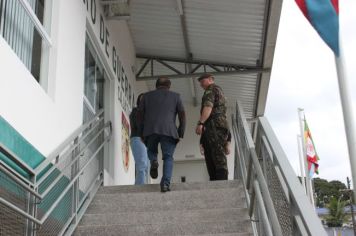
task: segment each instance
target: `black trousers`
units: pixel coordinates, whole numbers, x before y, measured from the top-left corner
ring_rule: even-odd
[[[209,176],[211,181],[218,180],[227,180],[228,178],[227,160],[224,151],[225,146],[226,142],[226,131],[219,129],[213,130],[205,128],[205,129],[201,137],[201,143],[203,147],[204,151],[205,160]]]

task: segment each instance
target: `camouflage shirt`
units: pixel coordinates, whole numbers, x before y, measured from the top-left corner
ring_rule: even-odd
[[[215,84],[211,84],[205,91],[202,99],[201,114],[204,106],[211,107],[212,107],[212,111],[207,121],[210,122],[210,121],[214,122],[215,126],[220,128],[224,128],[228,129],[228,125],[226,113],[227,108],[226,107],[226,99],[221,88]]]

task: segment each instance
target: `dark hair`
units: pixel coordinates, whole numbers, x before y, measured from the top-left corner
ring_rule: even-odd
[[[137,107],[139,107],[140,103],[141,100],[144,94],[145,93],[142,93],[138,95],[136,103]]]
[[[156,88],[163,87],[165,87],[170,88],[171,84],[171,80],[170,82],[169,78],[165,77],[161,77],[157,79],[156,84]]]

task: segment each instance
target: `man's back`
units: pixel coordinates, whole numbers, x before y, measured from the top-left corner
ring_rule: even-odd
[[[157,134],[169,136],[178,139],[183,136],[185,123],[184,114],[184,110],[180,96],[178,93],[172,92],[164,88],[160,88],[153,91],[147,92],[144,96],[141,104],[140,109],[143,114],[143,136],[146,137],[152,134]],[[176,126],[176,117],[178,113],[180,120],[180,126],[178,129]]]

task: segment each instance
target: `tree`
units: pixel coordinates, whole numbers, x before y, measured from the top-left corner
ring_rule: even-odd
[[[334,197],[331,198],[329,203],[327,206],[329,210],[329,216],[326,217],[326,220],[328,227],[341,227],[344,222],[346,219],[346,215],[344,211],[344,208],[346,204],[346,201],[342,201],[341,198],[342,198],[341,195],[338,199]]]
[[[340,191],[340,190],[345,189],[346,189],[346,185],[338,180],[334,180],[329,182],[327,180],[319,178],[315,178],[313,179],[314,183],[314,193],[315,191],[317,197],[316,202],[317,207],[325,207],[326,204],[329,203],[331,198],[333,197],[337,199],[342,196],[343,197],[340,199],[344,201],[348,200],[347,199],[347,196],[343,196],[342,195]]]

